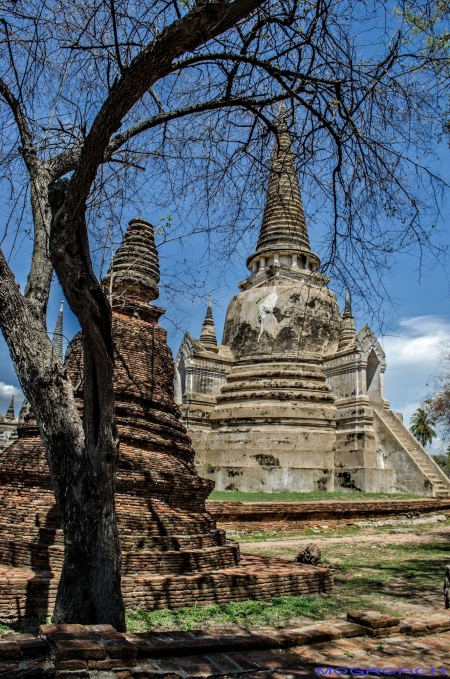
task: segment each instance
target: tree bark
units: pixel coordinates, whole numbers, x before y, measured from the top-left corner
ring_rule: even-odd
[[[54,622],[108,623],[123,631],[125,627],[123,602],[121,597],[120,578],[121,557],[116,524],[114,498],[117,439],[114,440],[113,455],[108,455],[101,437],[97,435],[98,445],[88,447],[87,440],[74,398],[72,382],[57,357],[53,346],[41,321],[37,316],[34,304],[22,296],[3,255],[0,250],[0,317],[3,331],[22,386],[35,414],[45,449],[64,534],[65,554],[54,614]],[[99,419],[104,425],[114,419],[110,411]],[[96,374],[87,366],[87,374]]]

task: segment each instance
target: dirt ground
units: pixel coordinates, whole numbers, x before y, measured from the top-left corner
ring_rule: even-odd
[[[443,585],[445,565],[450,562],[450,520],[438,523],[405,527],[366,527],[337,530],[323,528],[314,534],[302,534],[260,539],[248,537],[240,540],[241,552],[292,559],[312,541],[321,548],[323,561],[335,569],[335,591],[333,595],[340,609],[358,608],[384,610],[392,614],[407,615],[443,608]]]

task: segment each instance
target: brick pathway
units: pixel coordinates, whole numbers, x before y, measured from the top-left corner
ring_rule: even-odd
[[[379,639],[368,638],[342,639],[330,642],[292,649],[292,653],[298,658],[298,664],[313,668],[364,668],[395,668],[396,670],[409,668],[414,672],[419,668],[424,668],[419,674],[433,674],[432,669],[435,668],[434,675],[450,674],[450,632],[443,633],[414,639],[400,635]],[[336,676],[341,673],[334,672],[329,676]],[[379,672],[386,676],[392,672],[386,672]],[[408,675],[410,672],[402,672],[402,675]]]
[[[87,626],[79,625],[42,625],[40,637],[34,638],[29,635],[7,635],[0,639],[0,679],[197,679],[209,677],[219,679],[311,679],[318,676],[334,677],[360,675],[415,675],[444,676],[450,673],[450,613],[444,611],[428,616],[400,619],[374,612],[353,612],[348,614],[348,620],[336,619],[297,627],[155,633],[135,634],[129,633],[121,634],[108,625]]]

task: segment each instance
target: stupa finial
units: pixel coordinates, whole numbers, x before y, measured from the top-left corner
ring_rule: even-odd
[[[345,294],[345,302],[343,318],[347,315],[352,315],[351,310],[351,306],[349,289],[347,288],[346,287]]]
[[[338,348],[340,349],[354,342],[356,334],[356,327],[354,318],[351,311],[351,307],[350,294],[348,288],[346,288],[345,295],[345,305],[341,323]]]
[[[102,282],[106,289],[112,296],[135,301],[141,303],[147,303],[158,298],[159,294],[158,284],[160,279],[159,260],[154,238],[154,230],[152,224],[139,217],[130,221],[127,230],[120,246],[112,260],[111,266],[105,278]]]
[[[287,126],[285,105],[282,101],[277,124],[278,136],[275,142],[265,208],[256,253],[268,246],[274,247],[281,246],[310,248],[304,212],[294,158],[292,151],[292,141]]]
[[[277,124],[277,128],[278,134],[286,132],[288,132],[287,122],[286,117],[286,110],[285,101],[283,100],[280,104]]]
[[[62,363],[64,362],[63,347],[63,306],[65,302],[61,301],[59,312],[55,328],[53,335],[52,342],[56,354],[58,359]]]
[[[5,419],[9,421],[13,421],[15,419],[14,400],[14,394],[11,399],[11,401],[5,416]]]
[[[200,341],[205,345],[213,346],[217,346],[217,340],[216,335],[215,326],[212,313],[212,305],[211,294],[208,297],[208,304],[207,309],[200,336]]]
[[[20,423],[24,423],[25,421],[25,417],[30,413],[31,409],[30,403],[29,402],[26,397],[25,398],[20,409],[18,417],[18,422]]]
[[[262,257],[269,258],[275,254],[279,255],[284,253],[291,256],[304,256],[305,262],[314,261],[313,271],[320,265],[319,257],[310,251],[310,244],[292,147],[291,137],[289,132],[285,104],[283,100],[280,105],[277,126],[277,138],[274,145],[271,167],[265,205],[261,227],[255,252],[247,259],[247,266],[251,268],[254,261],[259,261]]]

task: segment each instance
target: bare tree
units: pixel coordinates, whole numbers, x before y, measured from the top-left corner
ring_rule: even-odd
[[[146,198],[179,209],[183,199],[208,238],[232,250],[256,216],[248,200],[259,190],[267,169],[268,136],[273,133],[277,102],[289,101],[291,127],[300,169],[322,201],[330,220],[326,262],[345,278],[356,265],[355,285],[370,290],[373,272],[383,272],[392,251],[416,246],[432,251],[429,224],[420,218],[431,190],[435,195],[444,186],[420,161],[431,147],[434,128],[441,114],[438,82],[423,76],[421,52],[404,39],[411,26],[399,16],[391,16],[383,4],[351,0],[279,0],[273,4],[260,0],[154,0],[141,6],[129,0],[93,0],[88,7],[74,0],[2,1],[0,111],[2,117],[1,178],[8,190],[12,214],[30,205],[28,225],[33,235],[33,252],[27,285],[22,295],[4,253],[0,251],[0,323],[24,391],[33,408],[45,448],[64,533],[65,556],[53,619],[58,622],[107,622],[124,629],[124,609],[120,589],[120,552],[115,517],[114,496],[118,443],[114,414],[111,310],[94,270],[107,209],[137,199],[136,184],[145,168]],[[82,328],[84,343],[84,415],[81,423],[66,370],[56,359],[46,332],[46,310],[53,269]]]

